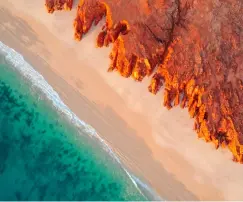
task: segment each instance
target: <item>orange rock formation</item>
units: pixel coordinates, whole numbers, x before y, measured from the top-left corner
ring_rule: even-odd
[[[70,10],[72,9],[73,1],[74,0],[45,0],[45,5],[48,12],[48,13],[52,13],[56,10]]]
[[[110,55],[111,63],[109,71],[117,70],[124,77],[132,76],[137,81],[142,81],[143,77],[153,75],[151,83],[148,88],[150,92],[156,94],[163,84],[165,88],[164,105],[169,109],[174,106],[187,107],[190,114],[195,120],[195,128],[200,138],[204,138],[208,142],[213,142],[217,148],[221,146],[228,146],[234,156],[234,160],[243,163],[243,14],[243,0],[238,0],[137,0],[81,0],[78,7],[77,16],[74,22],[75,38],[79,41],[89,30],[94,22],[95,26],[105,16],[106,22],[97,39],[97,45],[101,47],[113,43],[113,48]]]

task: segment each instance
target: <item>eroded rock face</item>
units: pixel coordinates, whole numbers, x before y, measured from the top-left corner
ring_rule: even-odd
[[[48,12],[48,13],[52,13],[56,10],[70,10],[72,9],[73,1],[74,0],[45,0],[45,5]]]
[[[135,0],[131,1],[123,0],[107,0],[105,1],[90,0],[86,1],[81,1],[81,3],[78,7],[77,17],[74,24],[76,35],[75,34],[76,39],[80,40],[85,32],[86,34],[93,22],[98,23],[103,16],[106,16],[106,23],[98,37],[97,44],[100,47],[104,45],[106,46],[110,43],[114,43],[113,50],[111,54],[111,58],[112,62],[109,70],[117,70],[122,76],[129,77],[131,74],[135,80],[141,81],[146,75],[150,75],[156,66],[162,62],[165,51],[172,40],[172,35],[174,27],[174,23],[179,23],[179,18],[178,7],[180,6],[184,8],[184,5],[180,5],[179,1],[169,0],[162,4],[160,0],[153,0],[149,1]]]
[[[216,147],[227,146],[232,152],[236,161],[243,163],[243,41],[243,0],[237,0],[122,0],[81,0],[77,12],[77,16],[74,22],[75,38],[80,41],[83,35],[87,33],[94,22],[95,26],[105,15],[106,22],[97,39],[97,45],[101,47],[113,43],[113,49],[110,56],[111,60],[109,71],[116,70],[124,77],[132,76],[135,80],[140,81],[146,76],[153,74],[150,86],[148,88],[150,92],[156,94],[163,84],[165,87],[164,105],[169,108],[179,104],[183,107],[187,107],[191,116],[195,118],[195,129],[200,137],[208,141],[213,141]]]
[[[165,84],[165,98],[164,103],[168,108],[172,107],[172,101],[176,105],[181,103],[182,107],[188,107],[190,115],[195,118],[195,128],[199,137],[203,137],[207,141],[213,141],[216,147],[227,145],[232,152],[236,161],[243,162],[243,95],[243,88],[242,84],[243,78],[243,15],[243,1],[214,1],[208,0],[204,1],[194,1],[193,5],[187,12],[186,20],[183,27],[177,25],[173,34],[174,39],[173,44],[170,44],[168,57],[158,69],[150,87],[151,92],[157,92],[162,79]]]

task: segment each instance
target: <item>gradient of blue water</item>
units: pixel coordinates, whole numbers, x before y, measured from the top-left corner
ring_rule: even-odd
[[[144,196],[141,194],[122,167],[109,155],[102,149],[101,144],[98,144],[96,139],[90,138],[87,130],[79,130],[73,123],[54,108],[50,100],[46,99],[45,95],[39,90],[32,86],[30,82],[7,64],[0,63],[0,69],[0,191],[0,200],[145,200]]]

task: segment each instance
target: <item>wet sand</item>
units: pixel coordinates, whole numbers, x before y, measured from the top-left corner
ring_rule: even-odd
[[[43,75],[48,82],[56,90],[67,105],[83,120],[94,127],[103,139],[105,139],[130,170],[137,176],[149,184],[163,199],[174,200],[239,200],[243,199],[242,189],[243,185],[242,165],[233,163],[231,154],[226,150],[215,150],[213,145],[198,139],[196,134],[193,130],[193,120],[189,118],[187,110],[176,108],[169,111],[162,106],[162,92],[155,96],[146,91],[150,79],[146,79],[141,83],[120,77],[117,73],[107,73],[109,62],[109,54],[110,48],[95,49],[95,39],[102,23],[91,31],[80,43],[73,40],[72,22],[75,16],[75,8],[70,12],[57,12],[52,15],[47,14],[42,1],[34,2],[30,0],[21,0],[17,2],[13,0],[8,0],[0,3],[0,40],[23,55],[27,61]]]

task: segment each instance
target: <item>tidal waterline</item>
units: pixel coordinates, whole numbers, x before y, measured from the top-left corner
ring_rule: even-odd
[[[45,96],[41,90],[37,88],[25,77],[11,67],[11,63],[7,63],[1,58],[0,71],[0,191],[0,200],[144,200],[146,199],[136,186],[121,165],[105,151],[96,139],[90,138],[89,130],[85,130],[77,129],[70,120],[54,107],[53,103]]]

